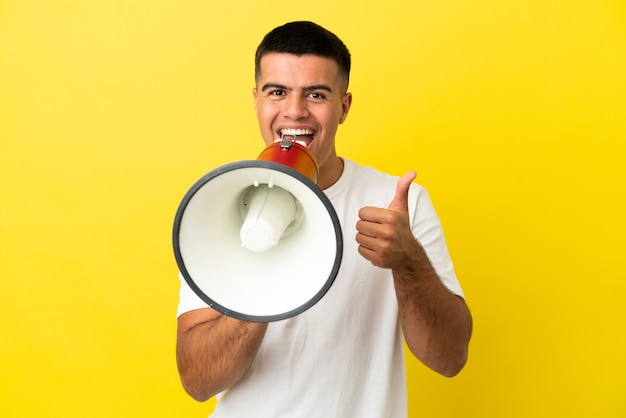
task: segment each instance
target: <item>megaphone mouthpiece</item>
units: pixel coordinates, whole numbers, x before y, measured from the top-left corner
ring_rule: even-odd
[[[308,148],[297,141],[289,139],[277,139],[274,143],[266,147],[256,159],[260,161],[269,161],[281,164],[291,168],[302,174],[312,181],[317,185],[318,175],[318,166],[316,158]]]

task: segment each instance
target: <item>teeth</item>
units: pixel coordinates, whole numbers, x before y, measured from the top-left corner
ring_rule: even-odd
[[[297,136],[306,135],[310,135],[314,134],[314,131],[309,129],[283,129],[279,132],[284,135],[292,135]]]

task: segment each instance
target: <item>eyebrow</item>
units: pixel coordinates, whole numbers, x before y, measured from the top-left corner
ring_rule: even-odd
[[[332,93],[332,90],[330,86],[323,84],[315,84],[317,85],[306,86],[301,88],[302,91],[321,90],[328,91],[326,92]],[[276,83],[268,83],[263,86],[261,90],[264,91],[275,88],[283,90],[293,90],[284,85]]]

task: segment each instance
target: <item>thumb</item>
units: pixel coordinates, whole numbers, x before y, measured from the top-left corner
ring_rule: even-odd
[[[398,211],[408,212],[408,193],[410,186],[412,182],[416,177],[416,173],[414,171],[410,171],[403,176],[398,181],[396,188],[396,192],[394,198],[389,205],[387,209],[400,210]]]

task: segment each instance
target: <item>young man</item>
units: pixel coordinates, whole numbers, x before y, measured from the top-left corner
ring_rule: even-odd
[[[331,201],[339,217],[344,237],[342,265],[332,287],[316,305],[296,317],[272,323],[249,323],[228,317],[206,306],[182,280],[178,319],[177,360],[183,386],[195,400],[204,401],[219,393],[214,417],[407,417],[407,401],[403,349],[404,340],[414,355],[429,367],[445,376],[455,376],[466,363],[472,323],[447,250],[440,223],[425,190],[412,182],[416,174],[410,173],[398,179],[338,157],[334,143],[338,125],[345,121],[352,103],[352,94],[347,92],[350,68],[350,54],[342,41],[322,27],[310,22],[292,22],[271,31],[258,47],[256,57],[256,86],[253,90],[255,109],[263,139],[267,146],[283,135],[291,135],[306,143],[319,163],[319,185]]]

